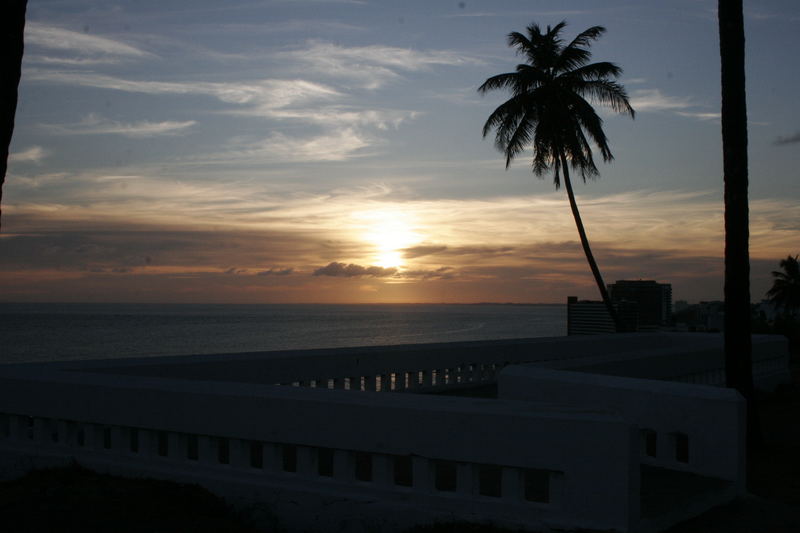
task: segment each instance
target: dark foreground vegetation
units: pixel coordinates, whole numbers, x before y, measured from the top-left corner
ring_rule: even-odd
[[[279,527],[260,529],[255,527],[252,513],[232,510],[222,499],[197,486],[147,479],[128,479],[96,473],[76,467],[36,471],[18,480],[0,483],[0,531],[6,533],[29,532],[120,532],[193,532],[274,533],[284,531]],[[759,394],[758,403],[766,444],[756,454],[751,496],[741,501],[711,510],[697,518],[671,528],[668,533],[796,533],[800,529],[800,355],[795,349],[793,356],[794,384],[781,386],[775,393]],[[408,533],[512,533],[510,530],[475,524],[452,523],[412,528]]]
[[[209,532],[254,533],[258,532],[227,506],[224,501],[198,486],[150,479],[129,479],[96,473],[77,466],[34,471],[20,479],[0,484],[0,530],[6,533],[29,532],[133,533],[146,532]]]

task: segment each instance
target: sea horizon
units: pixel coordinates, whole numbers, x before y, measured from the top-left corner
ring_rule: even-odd
[[[383,304],[243,304],[147,303],[7,302],[0,304],[0,343],[4,348],[0,363],[226,353],[256,352],[301,349],[332,348],[562,336],[566,334],[566,304],[473,303],[459,304],[438,303],[428,304],[391,303]]]

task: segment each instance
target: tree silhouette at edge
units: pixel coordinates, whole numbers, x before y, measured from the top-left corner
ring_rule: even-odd
[[[6,0],[5,6],[0,12],[4,14],[0,23],[0,31],[2,35],[2,48],[3,52],[0,56],[0,72],[2,72],[2,81],[0,81],[0,230],[2,226],[2,194],[7,170],[10,144],[13,132],[18,96],[18,88],[21,75],[21,67],[24,45],[24,31],[27,0]]]
[[[721,67],[721,123],[724,179],[725,271],[724,296],[725,300],[724,341],[726,385],[739,391],[747,402],[747,434],[748,472],[752,471],[752,453],[761,443],[760,427],[755,406],[755,392],[753,379],[750,298],[749,225],[746,90],[745,65],[745,38],[742,0],[718,0],[718,13]]]

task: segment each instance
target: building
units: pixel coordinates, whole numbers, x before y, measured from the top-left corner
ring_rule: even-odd
[[[568,297],[567,316],[567,334],[571,336],[574,335],[593,335],[600,334],[615,333],[615,325],[606,308],[602,301],[591,301],[583,300],[579,301],[577,297],[571,296]]]
[[[589,335],[615,333],[617,328],[602,301],[581,300],[571,295],[568,299],[567,314],[567,335]],[[637,303],[632,301],[621,301],[612,302],[625,331],[632,332],[637,331],[638,320]]]
[[[672,306],[672,284],[658,283],[652,280],[618,280],[618,282],[608,285],[608,291],[612,302],[619,306],[626,302],[636,303],[637,318],[635,326],[631,324],[626,329],[636,331],[656,330],[671,324]]]

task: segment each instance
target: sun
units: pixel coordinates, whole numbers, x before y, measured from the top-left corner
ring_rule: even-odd
[[[420,237],[412,228],[407,214],[386,210],[365,213],[364,217],[368,223],[363,239],[371,244],[373,257],[372,264],[385,268],[399,268],[404,266],[404,257],[403,250],[421,241]]]

